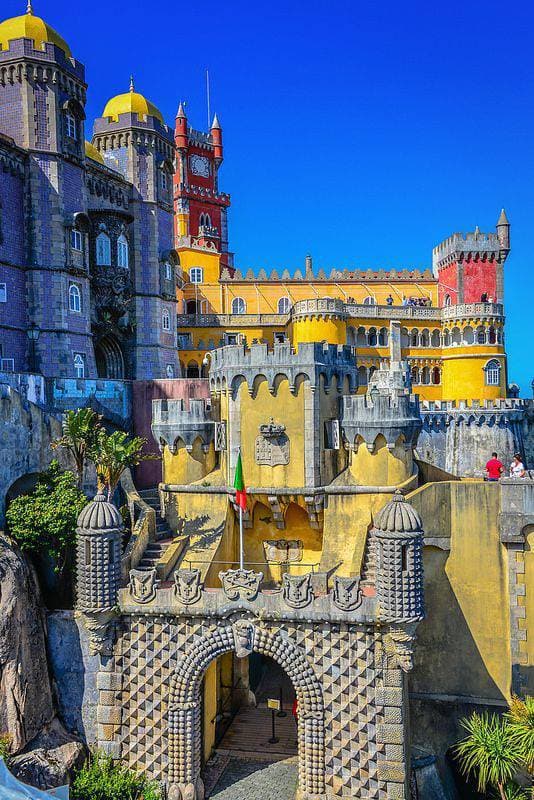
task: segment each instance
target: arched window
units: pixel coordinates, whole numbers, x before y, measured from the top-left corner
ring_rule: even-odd
[[[119,267],[125,268],[129,268],[129,250],[128,241],[123,233],[118,237],[117,244],[117,263]]]
[[[246,304],[244,299],[240,297],[237,297],[232,300],[232,314],[246,314]]]
[[[443,334],[443,346],[445,347],[449,347],[450,345],[450,334],[448,330],[445,330]]]
[[[439,348],[441,345],[441,339],[439,330],[435,329],[432,331],[431,338],[431,343],[433,348]]]
[[[488,340],[489,344],[495,344],[497,340],[496,329],[492,326],[491,326],[488,331]]]
[[[417,366],[413,366],[411,370],[411,380],[412,384],[418,384],[419,382],[419,370]]]
[[[476,333],[476,338],[477,344],[486,344],[486,330],[484,326],[478,326]]]
[[[473,329],[469,326],[467,326],[463,331],[463,340],[465,344],[469,345],[474,344],[474,334]]]
[[[106,233],[102,232],[98,234],[96,241],[96,265],[107,266],[111,265],[111,246],[109,237]]]
[[[441,382],[441,371],[439,367],[434,367],[432,370],[432,384],[435,385],[439,385]]]
[[[173,278],[173,267],[171,263],[169,262],[165,262],[164,267],[165,280],[172,280]]]
[[[278,299],[278,314],[285,314],[289,313],[292,305],[289,297],[285,296]]]
[[[410,338],[410,343],[412,347],[418,347],[419,345],[419,335],[418,331],[414,329],[411,333]]]
[[[381,328],[378,335],[378,342],[379,346],[387,346],[388,342],[388,332],[386,328]]]
[[[76,141],[78,137],[77,122],[75,116],[68,112],[65,115],[65,131],[67,136],[72,139]]]
[[[211,219],[209,214],[207,213],[201,213],[199,219],[199,227],[211,227]]]
[[[366,305],[376,305],[376,301],[375,297],[372,296],[368,296],[364,298],[363,304]]]
[[[425,328],[421,333],[420,342],[420,346],[423,347],[429,347],[430,345],[430,340],[429,331]]]
[[[421,383],[426,385],[430,383],[430,370],[428,366],[424,366],[421,372]]]
[[[194,267],[190,269],[190,282],[193,284],[201,284],[203,281],[203,269],[200,267]]]
[[[458,327],[454,327],[452,330],[451,338],[451,342],[453,346],[460,345],[461,343],[461,337],[462,335],[460,330]]]
[[[81,312],[81,295],[79,287],[75,284],[71,284],[69,288],[69,307],[70,311],[77,312]]]
[[[359,327],[357,331],[356,339],[356,343],[358,347],[367,347],[367,336],[365,328]]]
[[[174,379],[174,366],[171,364],[167,364],[166,367],[166,377],[169,379]]]
[[[200,370],[198,365],[196,361],[190,361],[187,367],[187,372],[186,377],[191,378],[200,378]]]
[[[162,313],[162,327],[164,331],[170,331],[171,327],[170,322],[170,315],[168,310],[164,309]]]
[[[451,297],[448,293],[446,296],[445,294],[445,298],[444,302],[445,306],[449,306],[452,304]]]
[[[376,347],[377,343],[377,333],[376,329],[373,327],[369,329],[368,334],[368,345],[371,347]]]
[[[367,370],[365,366],[360,366],[358,369],[358,385],[361,386],[366,386],[368,382]]]
[[[496,359],[491,359],[493,360],[488,361],[484,368],[486,377],[486,385],[493,386],[500,386],[501,363]]]
[[[75,353],[73,360],[75,376],[77,378],[84,378],[85,368],[85,364],[83,355],[79,353]]]

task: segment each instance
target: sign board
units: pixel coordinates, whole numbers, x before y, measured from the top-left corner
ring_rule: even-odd
[[[267,702],[267,707],[270,709],[278,711],[280,710],[280,701],[276,699],[268,699]]]

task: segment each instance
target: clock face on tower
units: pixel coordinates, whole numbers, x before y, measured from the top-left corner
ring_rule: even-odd
[[[192,155],[190,158],[190,166],[191,172],[195,175],[201,176],[207,178],[210,176],[210,164],[209,159],[203,156],[197,155]]]

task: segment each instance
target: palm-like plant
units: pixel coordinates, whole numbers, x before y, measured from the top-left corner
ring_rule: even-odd
[[[511,699],[509,710],[505,716],[507,720],[510,732],[510,737],[520,752],[522,761],[526,768],[530,773],[534,773],[534,697],[530,696],[526,696],[523,700],[515,696]]]
[[[136,437],[131,438],[125,433],[117,430],[108,436],[104,430],[100,430],[99,434],[91,450],[90,455],[95,464],[99,491],[106,490],[108,499],[111,500],[116,487],[124,470],[137,465],[145,460],[156,458],[155,455],[143,453],[143,449],[147,441],[144,437]]]
[[[66,412],[62,425],[62,436],[51,443],[52,449],[63,449],[68,451],[74,460],[77,476],[78,489],[82,485],[85,463],[97,440],[101,430],[101,416],[90,408],[83,408],[76,411],[70,410]]]
[[[455,749],[463,774],[476,776],[479,791],[484,792],[489,786],[497,789],[502,800],[507,800],[506,785],[510,783],[522,761],[520,749],[512,739],[508,720],[497,715],[479,714],[475,712],[461,723],[468,735],[456,745]]]

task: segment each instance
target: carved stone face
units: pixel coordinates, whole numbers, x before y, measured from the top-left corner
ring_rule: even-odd
[[[235,645],[235,651],[238,658],[243,658],[251,654],[253,650],[254,632],[254,626],[249,622],[244,620],[240,620],[233,625],[233,629]]]

